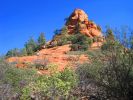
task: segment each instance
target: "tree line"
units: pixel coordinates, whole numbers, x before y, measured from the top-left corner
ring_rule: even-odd
[[[33,39],[35,38],[31,37],[30,37],[28,41],[25,43],[24,48],[20,49],[16,48],[9,50],[6,55],[7,59],[9,57],[24,56],[27,56],[32,55],[39,50],[43,48],[43,47],[46,43],[46,39],[44,35],[44,33],[40,33],[39,37],[38,37],[37,41]]]

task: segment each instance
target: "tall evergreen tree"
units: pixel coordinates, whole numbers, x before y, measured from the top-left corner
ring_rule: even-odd
[[[62,35],[63,34],[67,34],[68,32],[68,30],[66,26],[64,26],[61,30]]]
[[[26,48],[23,48],[21,51],[21,56],[27,56],[27,52]]]
[[[35,51],[36,53],[37,49],[37,44],[32,37],[27,41],[29,42],[26,42],[25,47],[28,55],[33,55]]]
[[[107,28],[106,33],[106,37],[109,41],[110,40],[114,41],[115,39],[115,37],[111,28]]]
[[[14,57],[22,55],[20,54],[20,50],[18,48],[14,48],[14,49],[9,50],[6,55],[6,57]]]
[[[13,57],[14,55],[13,56],[13,52],[14,51],[10,50],[6,53],[6,57]]]
[[[44,45],[46,44],[46,39],[44,35],[44,33],[41,33],[38,39],[39,49]]]

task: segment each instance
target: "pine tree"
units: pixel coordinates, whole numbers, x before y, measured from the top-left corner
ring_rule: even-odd
[[[20,50],[18,48],[14,48],[13,51],[14,56],[20,56]]]
[[[21,51],[21,56],[27,56],[27,52],[26,48],[23,48]]]
[[[78,33],[76,34],[71,36],[70,39],[72,43],[71,47],[70,45],[72,51],[84,51],[88,50],[89,45],[91,45],[92,41],[91,39],[84,35],[80,33]]]
[[[44,45],[46,44],[46,40],[44,34],[45,33],[41,33],[38,39],[39,48],[38,46],[39,49]]]
[[[67,34],[68,32],[68,30],[66,26],[64,26],[61,30],[62,35],[63,34]]]
[[[14,48],[14,49],[9,50],[6,55],[6,57],[14,57],[22,55],[20,54],[20,50],[18,48]]]
[[[115,39],[115,37],[112,30],[110,29],[112,28],[107,28],[106,33],[106,37],[109,41],[110,40],[114,41]]]
[[[32,37],[27,41],[29,42],[26,42],[25,47],[28,55],[33,55],[35,51],[36,53],[37,49],[37,44]]]
[[[10,50],[6,53],[6,57],[13,57],[14,55],[13,56],[13,52],[14,51]]]

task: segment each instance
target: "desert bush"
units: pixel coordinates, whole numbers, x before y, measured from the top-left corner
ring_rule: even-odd
[[[7,64],[5,60],[3,59],[5,58],[0,58],[0,82],[2,82],[2,81],[5,77],[5,73],[8,69],[9,68],[9,64]]]
[[[101,48],[103,51],[112,51],[116,48],[121,45],[122,46],[120,43],[121,42],[117,40],[116,41],[115,36],[112,29],[111,28],[107,28],[105,33],[106,35],[105,34],[105,39],[106,43],[105,41]]]
[[[50,48],[55,47],[56,47],[58,42],[56,40],[51,43]]]
[[[102,29],[100,25],[97,25],[97,29],[100,31],[102,31]]]
[[[78,56],[69,55],[67,59],[67,61],[75,62],[79,61],[79,57],[81,56],[76,55]]]
[[[23,62],[24,66],[29,69],[32,68],[30,69],[35,69],[35,64],[30,62]]]
[[[106,35],[106,40],[114,41],[115,39],[115,37],[112,29],[110,27],[108,28],[107,29],[105,33]]]
[[[41,60],[35,60],[34,63],[35,68],[39,70],[47,70],[49,68],[47,67],[49,63],[49,60],[45,58]]]
[[[62,37],[58,40],[57,45],[60,46],[64,45],[68,43],[67,37],[63,36],[65,37]]]
[[[69,47],[71,47],[71,51],[78,51],[80,47],[80,45],[78,44],[73,44]]]
[[[92,40],[86,36],[80,33],[76,33],[78,34],[73,35],[68,39],[70,39],[72,43],[71,47],[70,45],[72,51],[83,51],[81,50],[85,51],[88,50],[89,45],[92,43]]]
[[[78,73],[80,77],[79,77],[81,81],[79,81],[85,85],[82,85],[83,86],[88,86],[91,84],[86,82],[90,82],[90,80],[93,80],[93,84],[95,84],[98,89],[98,91],[96,87],[97,94],[95,96],[100,100],[132,100],[133,98],[133,76],[133,52],[131,48],[127,48],[122,45],[119,41],[115,40],[110,40],[112,41],[106,41],[106,43],[102,46],[101,50],[92,51],[88,51],[88,55],[91,59],[91,65],[90,63],[88,64],[78,65],[80,66],[78,69]],[[87,90],[84,91],[86,91],[84,95],[87,95],[87,92],[89,96],[89,94]],[[81,86],[81,84],[79,85]]]
[[[101,48],[102,50],[108,52],[106,51],[112,52],[110,51],[116,50],[116,48],[120,47],[123,48],[125,46],[123,46],[118,42],[120,41],[106,41],[102,46]],[[121,48],[119,48],[119,49],[120,49]]]
[[[77,68],[76,73],[78,74],[79,82],[78,86],[76,87],[74,92],[72,93],[78,97],[79,99],[84,98],[86,99],[84,100],[104,100],[104,98],[100,98],[105,94],[104,93],[99,85],[98,80],[99,82],[100,77],[99,72],[99,70],[103,67],[101,62],[99,60],[98,62],[79,64]],[[99,94],[102,94],[102,96],[101,95],[99,99]],[[77,92],[78,90],[78,94]]]
[[[47,67],[51,75],[59,72],[58,69],[58,65],[54,64],[55,63],[51,63],[47,65]]]
[[[21,94],[21,89],[23,89],[29,82],[33,80],[34,74],[35,76],[36,71],[32,69],[17,69],[14,65],[10,64],[7,63],[4,59],[0,59],[0,70],[1,68],[0,75],[0,99],[3,100],[12,100],[10,99],[16,100]]]
[[[116,48],[116,50],[112,52],[109,60],[108,63],[105,64],[105,67],[103,67],[100,73],[100,75],[101,79],[100,77],[102,83],[101,83],[105,90],[107,94],[108,98],[112,98],[113,97],[118,99],[119,100],[123,99],[124,100],[132,100],[133,98],[133,83],[132,85],[133,81],[133,51],[131,50],[124,51],[126,50],[121,48]]]
[[[75,86],[77,82],[76,78],[77,80],[76,76],[73,71],[69,69],[65,69],[64,71],[51,74],[50,76],[47,75],[43,76],[45,75],[41,76],[38,76],[38,78],[36,78],[36,80],[28,85],[28,86],[23,89],[23,93],[22,98],[28,98],[30,94],[32,94],[36,97],[33,99],[38,98],[38,96],[34,94],[38,93],[38,95],[44,94],[45,95],[44,98],[46,98],[59,99],[60,97],[67,98],[68,98],[69,93],[74,86]],[[50,66],[52,66],[51,64]],[[28,96],[27,94],[28,92]]]
[[[66,53],[69,55],[79,55],[86,54],[88,52],[82,51],[70,51]]]
[[[68,31],[66,26],[65,25],[62,29],[58,30],[57,29],[54,33],[56,34],[54,35],[52,40],[57,42],[57,46],[61,46],[67,44],[68,44],[68,40],[69,36]]]
[[[22,89],[24,85],[28,84],[28,83],[32,78],[33,76],[36,72],[34,70],[30,69],[20,69],[13,67],[11,67],[6,71],[5,76],[5,80],[3,80],[7,83],[10,83],[14,88],[16,91],[20,91],[22,85]]]
[[[93,64],[86,63],[79,65],[79,69],[78,67],[77,71],[82,80],[86,78],[86,79],[90,78],[88,79],[93,79],[98,80],[100,78],[99,73],[99,72],[103,66],[102,67],[103,63],[99,61],[96,62],[91,63]]]

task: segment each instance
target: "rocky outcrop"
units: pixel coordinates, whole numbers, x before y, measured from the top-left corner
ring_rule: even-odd
[[[91,38],[96,37],[102,37],[102,35],[100,27],[98,26],[93,22],[88,20],[88,16],[87,15],[84,11],[80,9],[76,9],[70,16],[67,21],[66,23],[67,29],[68,27],[68,32],[69,34],[73,34],[77,32],[78,31],[81,33],[86,35]]]
[[[61,34],[61,33],[54,36],[53,40],[47,42],[46,44],[47,45],[42,47],[42,50],[41,50],[36,53],[37,54],[32,56],[16,57],[12,57],[7,59],[8,62],[11,63],[15,63],[16,67],[20,68],[21,67],[30,67],[30,65],[35,64],[33,65],[38,65],[38,63],[42,66],[46,65],[48,63],[53,63],[57,65],[58,65],[58,70],[61,71],[72,64],[72,66],[75,70],[76,66],[75,68],[76,63],[81,63],[90,62],[90,59],[88,59],[88,56],[84,54],[78,55],[69,55],[70,49],[71,51],[70,45],[71,47],[71,41],[68,42],[67,45],[57,46],[57,42],[58,42],[64,38],[61,37],[68,37],[72,34],[76,33],[78,31],[83,34],[84,34],[89,37],[93,38],[94,41],[96,39],[93,37],[97,37],[98,41],[96,40],[90,47],[91,50],[95,49],[99,49],[99,47],[104,43],[100,40],[99,42],[99,37],[102,37],[102,33],[101,32],[100,27],[99,27],[94,23],[93,22],[88,20],[88,16],[87,15],[83,10],[77,9],[71,14],[71,15],[66,23],[66,25],[64,29],[65,33]],[[46,70],[39,70],[39,74],[49,74],[49,70],[48,69]],[[49,48],[46,48],[47,47]]]
[[[38,52],[37,53],[37,54],[32,56],[16,57],[12,57],[7,59],[8,62],[11,63],[15,63],[16,67],[21,68],[28,67],[30,65],[37,64],[39,63],[41,65],[46,65],[46,63],[49,64],[56,64],[58,66],[58,70],[61,71],[67,67],[68,67],[69,64],[69,67],[71,63],[72,65],[72,67],[75,68],[75,64],[74,66],[73,63],[81,63],[88,62],[89,60],[87,55],[79,55],[81,56],[75,55],[71,55],[67,54],[70,50],[70,48],[71,50],[70,45],[64,45],[62,46],[50,48],[47,48],[43,49]],[[49,72],[49,70],[40,70],[38,71],[42,74],[48,74]]]

